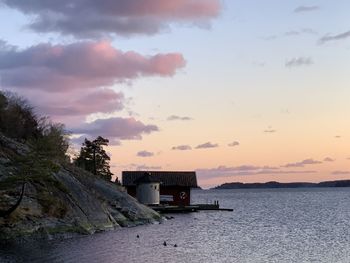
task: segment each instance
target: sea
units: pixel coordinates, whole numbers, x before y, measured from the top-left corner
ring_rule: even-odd
[[[0,262],[78,262],[89,263],[96,262],[149,263],[196,262],[204,263],[234,262],[350,262],[350,188],[301,188],[297,189],[268,189],[192,190],[192,203],[210,203],[218,200],[222,208],[234,208],[234,212],[220,211],[204,211],[186,214],[173,214],[174,218],[161,223],[121,229],[73,239],[29,243],[16,245],[10,244],[0,247]]]

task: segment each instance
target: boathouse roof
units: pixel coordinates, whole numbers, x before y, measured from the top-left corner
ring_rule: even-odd
[[[151,177],[155,180],[159,181],[164,186],[178,186],[191,187],[195,188],[198,187],[197,183],[196,172],[192,171],[122,171],[122,186],[135,186],[140,178],[145,176],[145,173],[148,173],[150,177]]]
[[[148,172],[144,172],[143,174],[144,175],[140,177],[135,180],[134,179],[134,184],[136,185],[144,183],[160,183],[160,181],[157,177],[153,176],[149,173]]]

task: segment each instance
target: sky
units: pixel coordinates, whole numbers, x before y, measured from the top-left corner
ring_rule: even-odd
[[[350,104],[349,70],[350,66],[350,2],[346,0],[330,1],[292,0],[143,0],[99,0],[54,1],[36,0],[0,0],[0,88],[25,96],[40,114],[50,116],[54,121],[63,123],[72,135],[72,143],[78,149],[84,138],[93,139],[100,135],[111,140],[107,150],[111,157],[112,172],[120,178],[122,170],[196,170],[199,185],[206,188],[229,182],[263,182],[270,181],[291,182],[300,181],[315,182],[350,178]]]

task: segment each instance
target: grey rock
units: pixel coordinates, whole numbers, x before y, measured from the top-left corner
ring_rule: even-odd
[[[92,234],[96,232],[118,229],[119,228],[157,222],[161,219],[160,215],[153,210],[137,202],[137,200],[127,194],[124,188],[115,184],[96,177],[89,173],[71,165],[60,165],[59,171],[46,181],[44,178],[42,182],[28,182],[23,199],[19,207],[8,218],[0,218],[0,243],[9,240],[41,238],[49,239],[70,237],[83,234]],[[25,154],[30,150],[26,145],[16,142],[0,134],[0,209],[4,209],[16,202],[20,189],[20,183],[16,184],[15,179],[12,187],[7,187],[2,183],[8,179],[15,178],[17,169],[12,163],[12,157]]]

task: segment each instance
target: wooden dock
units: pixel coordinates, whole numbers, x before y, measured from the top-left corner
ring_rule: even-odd
[[[216,211],[233,211],[233,209],[224,208],[220,208],[219,204],[218,203],[216,204],[199,204],[195,205],[200,207],[199,208],[198,210]]]
[[[157,206],[148,206],[157,212],[162,213],[183,213],[198,212],[199,208],[198,206],[172,206],[164,205],[161,205]]]
[[[148,206],[151,208],[156,211],[160,213],[186,213],[202,211],[233,211],[233,209],[220,208],[218,204],[196,204],[194,205],[184,206],[180,206],[160,205],[154,205]]]

